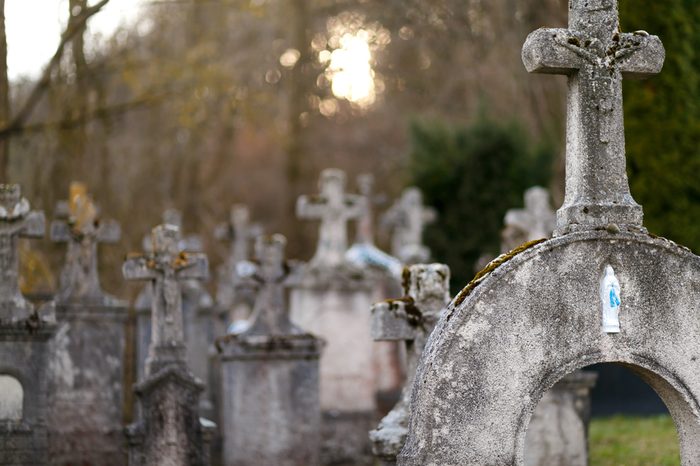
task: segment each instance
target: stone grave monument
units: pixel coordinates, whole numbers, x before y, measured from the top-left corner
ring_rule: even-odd
[[[0,273],[2,277],[0,286],[0,464],[30,466],[48,464],[48,437],[47,428],[48,406],[48,383],[49,343],[56,330],[56,324],[53,303],[49,303],[37,309],[21,295],[19,284],[19,266],[18,243],[20,238],[42,238],[45,232],[44,212],[32,211],[26,198],[22,197],[19,185],[0,185]]]
[[[215,337],[216,318],[213,299],[201,283],[208,279],[208,275],[201,277],[194,277],[184,280],[180,285],[184,324],[184,333],[187,350],[188,365],[197,377],[205,383],[205,392],[200,398],[200,409],[203,416],[209,418],[213,417],[212,395],[209,388],[211,377],[210,357],[213,351],[213,344]],[[148,283],[137,298],[134,306],[137,314],[137,349],[138,375],[139,379],[144,375],[145,363],[150,345],[151,331],[152,284]],[[191,253],[200,253],[203,249],[202,239],[195,234],[179,238],[179,246],[181,250]],[[175,209],[167,209],[162,216],[164,224],[177,226],[179,231],[182,231],[182,214]],[[151,245],[146,237],[144,243],[144,251],[150,251]]]
[[[501,252],[506,253],[527,242],[551,237],[556,225],[556,215],[550,204],[550,195],[548,190],[538,186],[527,189],[524,195],[524,208],[507,210],[504,220],[504,226],[501,237]]]
[[[120,228],[116,222],[102,219],[83,183],[71,183],[69,201],[59,203],[50,231],[52,241],[67,243],[66,260],[60,276],[60,285],[55,297],[56,313],[59,327],[50,347],[49,408],[49,451],[52,464],[123,465],[127,457],[122,427],[126,304],[102,291],[99,279],[97,249],[98,243],[114,243],[120,239]]]
[[[377,428],[369,433],[374,455],[382,466],[395,465],[399,454],[405,442],[408,431],[408,424],[411,407],[411,391],[418,363],[426,343],[427,339],[450,300],[449,290],[450,270],[446,265],[440,264],[421,265],[409,266],[405,273],[404,288],[404,297],[397,300],[389,300],[376,304],[372,308],[372,334],[375,339],[383,341],[399,341],[404,343],[407,356],[407,378],[400,399],[394,407],[382,420]]]
[[[202,382],[188,369],[187,352],[184,336],[184,323],[180,282],[190,279],[200,279],[207,276],[208,263],[205,254],[183,252],[178,226],[166,224],[154,228],[152,235],[152,246],[147,254],[128,257],[123,266],[123,275],[128,280],[149,280],[152,286],[152,332],[144,376],[135,387],[139,402],[139,420],[127,428],[130,466],[148,466],[158,464],[166,464],[176,466],[204,466],[210,463],[208,447],[215,425],[199,417],[199,398],[204,388]]]
[[[362,196],[346,194],[345,189],[346,180],[344,172],[334,169],[322,171],[320,182],[320,194],[300,197],[297,204],[297,214],[301,219],[321,220],[317,250],[314,256],[300,271],[291,290],[290,318],[296,325],[324,339],[327,343],[320,361],[322,428],[322,464],[333,463],[365,464],[371,458],[367,432],[374,422],[376,382],[373,367],[374,350],[370,332],[370,308],[375,287],[370,274],[347,260],[347,221],[359,218],[364,209]]]
[[[383,226],[392,230],[391,254],[407,265],[427,262],[430,257],[430,251],[423,243],[422,237],[425,226],[435,221],[437,217],[436,210],[424,206],[422,193],[417,187],[409,187],[403,191],[402,195],[384,215],[382,219]]]
[[[567,166],[565,203],[558,211],[555,238],[515,250],[492,266],[457,295],[432,334],[415,378],[409,434],[398,464],[409,465],[441,464],[510,465],[526,463],[526,436],[533,412],[547,390],[567,375],[592,364],[620,364],[633,371],[657,392],[668,408],[678,430],[682,465],[700,464],[700,412],[697,401],[700,396],[700,360],[694,357],[700,340],[700,323],[696,312],[700,294],[700,258],[681,246],[647,233],[642,224],[642,209],[631,197],[626,176],[621,78],[641,78],[661,72],[665,51],[659,38],[644,32],[620,33],[616,0],[570,0],[569,29],[540,29],[529,35],[522,52],[527,71],[567,75],[569,82],[567,129]]]
[[[221,353],[223,410],[224,464],[234,466],[278,465],[282,466],[319,465],[321,422],[319,384],[319,360],[322,344],[320,340],[296,326],[289,320],[285,294],[285,282],[291,269],[284,259],[285,238],[279,234],[271,237],[258,237],[256,244],[257,263],[248,268],[250,276],[239,278],[253,281],[258,291],[251,326],[240,334],[231,334],[218,339],[217,345]]]

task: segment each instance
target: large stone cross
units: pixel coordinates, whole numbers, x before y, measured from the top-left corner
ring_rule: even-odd
[[[541,28],[530,34],[523,47],[522,58],[528,72],[567,75],[569,81],[567,111],[566,194],[564,203],[557,215],[557,233],[562,234],[571,231],[602,228],[613,224],[638,230],[642,225],[642,209],[631,196],[626,173],[622,94],[622,78],[643,78],[659,73],[663,67],[665,52],[660,39],[645,32],[623,33],[619,31],[618,7],[617,0],[569,0],[569,29]]]
[[[207,278],[208,272],[208,263],[206,255],[198,253],[189,253],[182,250],[179,227],[167,224],[153,228],[151,251],[143,255],[130,256],[123,265],[123,275],[128,280],[146,280],[152,283],[153,297],[151,307],[152,328],[151,343],[146,364],[146,374],[151,374],[170,363],[185,365],[185,352],[180,280]]]
[[[45,231],[45,218],[43,212],[37,211],[31,211],[29,201],[21,195],[20,186],[15,184],[1,184],[0,189],[0,321],[14,321],[28,318],[33,309],[32,305],[22,297],[19,285],[19,260],[18,241],[20,237],[29,238],[43,238]]]
[[[215,231],[215,237],[222,241],[231,241],[231,248],[228,260],[229,266],[250,258],[250,242],[262,234],[262,229],[260,225],[251,223],[249,209],[244,205],[237,204],[232,206],[229,221],[218,226]]]
[[[58,301],[86,298],[98,299],[104,297],[100,284],[97,266],[97,243],[116,243],[121,238],[121,230],[119,224],[112,220],[100,220],[98,209],[89,195],[84,184],[75,182],[70,185],[68,202],[63,201],[58,204],[56,210],[56,218],[51,224],[50,236],[52,241],[68,243],[66,258],[66,262],[60,276],[60,288],[57,294]]]
[[[424,206],[421,191],[415,187],[411,187],[404,190],[401,197],[386,213],[383,220],[384,225],[393,228],[391,254],[407,264],[424,262],[428,260],[430,255],[429,250],[423,244],[422,236],[426,225],[435,221],[437,216],[436,211],[432,208]]]
[[[285,303],[285,283],[290,274],[291,270],[285,259],[286,238],[278,234],[270,236],[260,236],[256,239],[255,250],[256,262],[246,263],[245,272],[240,272],[243,278],[254,282],[258,290],[250,326],[242,335],[254,335],[279,336],[300,333],[300,330],[291,323],[287,307]]]
[[[504,230],[502,236],[502,252],[507,252],[526,242],[551,237],[556,221],[555,214],[550,205],[550,196],[548,190],[538,186],[526,190],[524,197],[525,208],[508,210],[504,219]]]
[[[346,177],[343,171],[335,169],[326,169],[321,174],[319,185],[321,195],[311,196],[301,196],[297,203],[297,216],[301,218],[321,220],[317,250],[310,262],[313,266],[333,267],[345,262],[344,256],[348,248],[347,233],[347,222],[362,215],[364,207],[364,201],[362,197],[345,193]]]

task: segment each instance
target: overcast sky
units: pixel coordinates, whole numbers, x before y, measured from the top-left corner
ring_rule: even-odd
[[[55,50],[62,30],[67,20],[68,0],[5,0],[6,25],[8,45],[8,70],[11,80],[23,75],[35,76],[50,58]],[[122,22],[134,20],[139,14],[139,5],[147,0],[112,0],[103,10],[89,20],[90,32],[98,32],[106,35],[111,34]],[[89,3],[94,4],[95,0]]]

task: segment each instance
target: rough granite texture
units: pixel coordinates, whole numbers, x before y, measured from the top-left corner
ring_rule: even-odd
[[[487,276],[468,296],[459,295],[431,336],[414,385],[412,419],[407,443],[398,464],[409,465],[523,465],[526,432],[532,413],[545,392],[566,375],[585,366],[600,363],[616,363],[626,365],[652,386],[665,402],[678,427],[683,465],[700,465],[700,407],[697,402],[700,395],[700,322],[696,312],[700,296],[700,257],[664,239],[638,234],[595,231],[570,234],[539,244],[519,254]],[[621,334],[603,333],[599,293],[600,281],[606,264],[613,264],[622,288]]]

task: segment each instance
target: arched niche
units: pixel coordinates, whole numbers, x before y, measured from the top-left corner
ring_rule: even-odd
[[[4,374],[0,374],[0,421],[21,421],[23,416],[24,390],[19,380],[12,375]]]
[[[700,465],[700,347],[700,257],[666,240],[646,235],[598,231],[571,234],[543,242],[512,257],[477,284],[457,296],[429,340],[414,385],[411,422],[408,438],[398,464],[408,465],[523,465],[526,430],[532,413],[545,392],[566,375],[587,366],[602,363],[626,364],[654,388],[668,408],[678,430],[683,465]],[[613,265],[621,286],[621,334],[604,333],[600,300],[600,279],[607,265]]]

